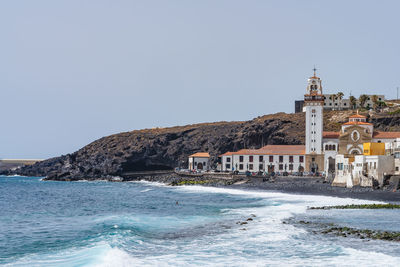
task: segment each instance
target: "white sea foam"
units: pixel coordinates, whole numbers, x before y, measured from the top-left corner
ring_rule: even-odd
[[[98,260],[92,265],[98,267],[119,267],[142,266],[358,266],[398,266],[399,258],[375,252],[369,252],[348,248],[344,248],[341,255],[336,256],[322,255],[317,255],[314,257],[305,257],[303,255],[283,257],[276,255],[268,255],[262,256],[258,255],[254,257],[245,257],[239,253],[227,251],[225,255],[223,255],[213,252],[212,249],[222,249],[212,244],[210,249],[205,254],[202,250],[200,255],[193,250],[194,255],[174,254],[175,253],[159,256],[135,257],[120,249],[116,248],[111,248],[100,256]],[[236,246],[237,243],[228,243],[226,245]],[[263,248],[257,248],[262,251]]]
[[[145,185],[157,187],[173,187],[160,182],[154,182],[142,180],[138,180],[140,181],[129,181],[129,183],[135,183]]]
[[[121,247],[111,247],[107,241],[98,242],[89,247],[69,249],[48,255],[34,255],[20,260],[12,266],[74,266],[78,265],[87,266],[111,267],[148,266],[319,266],[323,265],[334,266],[397,266],[400,259],[383,253],[371,252],[341,246],[333,240],[326,239],[322,242],[319,237],[310,236],[305,230],[289,224],[282,224],[282,220],[297,214],[306,212],[308,206],[341,205],[347,204],[374,203],[378,202],[357,199],[310,195],[295,195],[283,193],[197,186],[172,187],[179,192],[235,195],[247,198],[254,198],[261,203],[253,207],[227,209],[226,213],[243,222],[249,218],[253,219],[246,224],[233,227],[214,236],[206,234],[193,239],[165,241],[159,240],[151,245],[149,241],[137,241],[141,249],[146,250],[151,248],[163,253],[134,255]],[[159,217],[143,216],[139,217],[110,215],[100,220],[116,221],[112,224],[115,229],[121,228],[124,224],[131,225],[135,224],[153,227],[160,224]],[[179,224],[174,216],[161,218],[163,224],[173,226]],[[164,184],[149,182],[138,182],[148,186],[164,187]],[[149,188],[141,191],[146,192],[153,189]],[[122,234],[119,238],[124,238]]]
[[[154,190],[152,189],[148,188],[150,189],[146,189],[139,191],[142,193]]]
[[[327,205],[337,205],[356,204],[360,204],[364,203],[367,204],[378,203],[382,204],[386,202],[376,201],[364,200],[352,198],[342,198],[330,196],[316,195],[291,194],[278,192],[266,191],[245,190],[239,189],[222,188],[218,187],[194,186],[180,186],[176,189],[179,190],[188,192],[205,193],[210,193],[225,194],[238,195],[252,197],[256,197],[279,200],[294,201],[300,201],[305,203],[303,204],[315,204],[320,206]]]
[[[371,266],[396,266],[400,258],[398,258],[380,253],[372,253],[340,246],[333,241],[326,240],[322,242],[317,238],[305,241],[304,236],[310,235],[304,230],[288,224],[282,224],[282,220],[297,214],[306,212],[308,206],[337,205],[368,203],[378,203],[374,201],[369,201],[357,199],[310,195],[297,195],[275,192],[267,192],[233,189],[196,186],[173,187],[182,192],[239,195],[243,197],[256,198],[269,201],[269,205],[237,209],[228,209],[227,213],[236,214],[244,221],[250,216],[254,220],[244,225],[230,230],[213,237],[207,236],[200,237],[190,241],[183,246],[177,246],[176,251],[157,256],[143,256],[137,257],[130,254],[121,249],[115,248],[110,249],[101,257],[100,262],[95,266],[267,266],[319,266],[323,265],[336,266],[352,266],[356,265]],[[256,217],[250,215],[255,213]]]

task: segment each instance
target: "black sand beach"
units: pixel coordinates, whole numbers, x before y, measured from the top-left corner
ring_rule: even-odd
[[[400,203],[400,191],[392,192],[394,191],[383,189],[375,189],[362,187],[344,188],[331,186],[330,183],[324,183],[324,179],[312,178],[295,178],[277,177],[274,182],[264,182],[260,179],[250,179],[247,183],[230,185],[227,187],[241,189],[261,190],[276,191],[295,194],[318,195],[330,196],[344,198],[355,198],[360,199],[381,201],[393,203]]]
[[[231,179],[221,178],[217,179],[204,176],[202,177],[178,176],[174,174],[168,174],[164,175],[158,175],[133,178],[124,178],[123,181],[144,180],[163,183],[177,186],[184,185],[196,185],[220,187],[224,187],[236,189],[268,191],[275,191],[293,194],[316,195],[330,196],[344,198],[353,198],[369,200],[382,201],[392,203],[400,203],[400,190],[394,191],[389,187],[381,189],[376,189],[364,187],[342,188],[344,187],[333,187],[329,182],[325,182],[323,178],[297,177],[283,177],[281,176],[265,181],[261,178],[245,177],[236,177]]]

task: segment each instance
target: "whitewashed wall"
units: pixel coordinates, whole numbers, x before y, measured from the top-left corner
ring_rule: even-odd
[[[286,166],[286,171],[290,173],[291,172],[298,172],[300,166],[305,167],[305,155],[293,155],[293,162],[290,162],[290,155],[282,155],[284,160],[280,163],[279,156],[281,155],[234,155],[230,156],[222,156],[222,171],[231,171],[236,170],[242,173],[249,171],[251,172],[266,171],[268,172],[268,166],[274,166],[274,172],[285,172],[285,164]],[[253,156],[253,162],[250,162],[250,156]],[[300,156],[304,157],[303,158],[303,162],[300,162]],[[240,161],[240,156],[243,156],[243,162]],[[263,160],[261,162],[259,156],[263,156]],[[271,163],[270,161],[270,156],[274,157]],[[291,170],[289,165],[293,165],[293,170]],[[229,163],[228,158],[231,158]],[[229,164],[230,168],[226,165]],[[279,168],[282,167],[282,169]]]

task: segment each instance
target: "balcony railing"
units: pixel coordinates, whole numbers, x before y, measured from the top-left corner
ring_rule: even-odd
[[[305,95],[304,98],[305,101],[324,101],[324,96],[322,95]]]

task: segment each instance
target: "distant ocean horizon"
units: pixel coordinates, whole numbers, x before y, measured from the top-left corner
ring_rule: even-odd
[[[399,231],[399,210],[308,210],[307,207],[315,206],[372,203],[372,201],[322,196],[298,195],[264,191],[255,191],[197,186],[183,186],[175,187],[149,182],[132,182],[116,183],[100,181],[90,182],[85,181],[73,182],[42,181],[40,177],[10,177],[0,176],[0,264],[7,266],[215,266],[355,266],[396,266],[400,261],[400,245],[396,242],[364,240],[315,234],[305,228],[282,222],[290,218],[305,219],[323,223],[330,222],[351,227]]]

